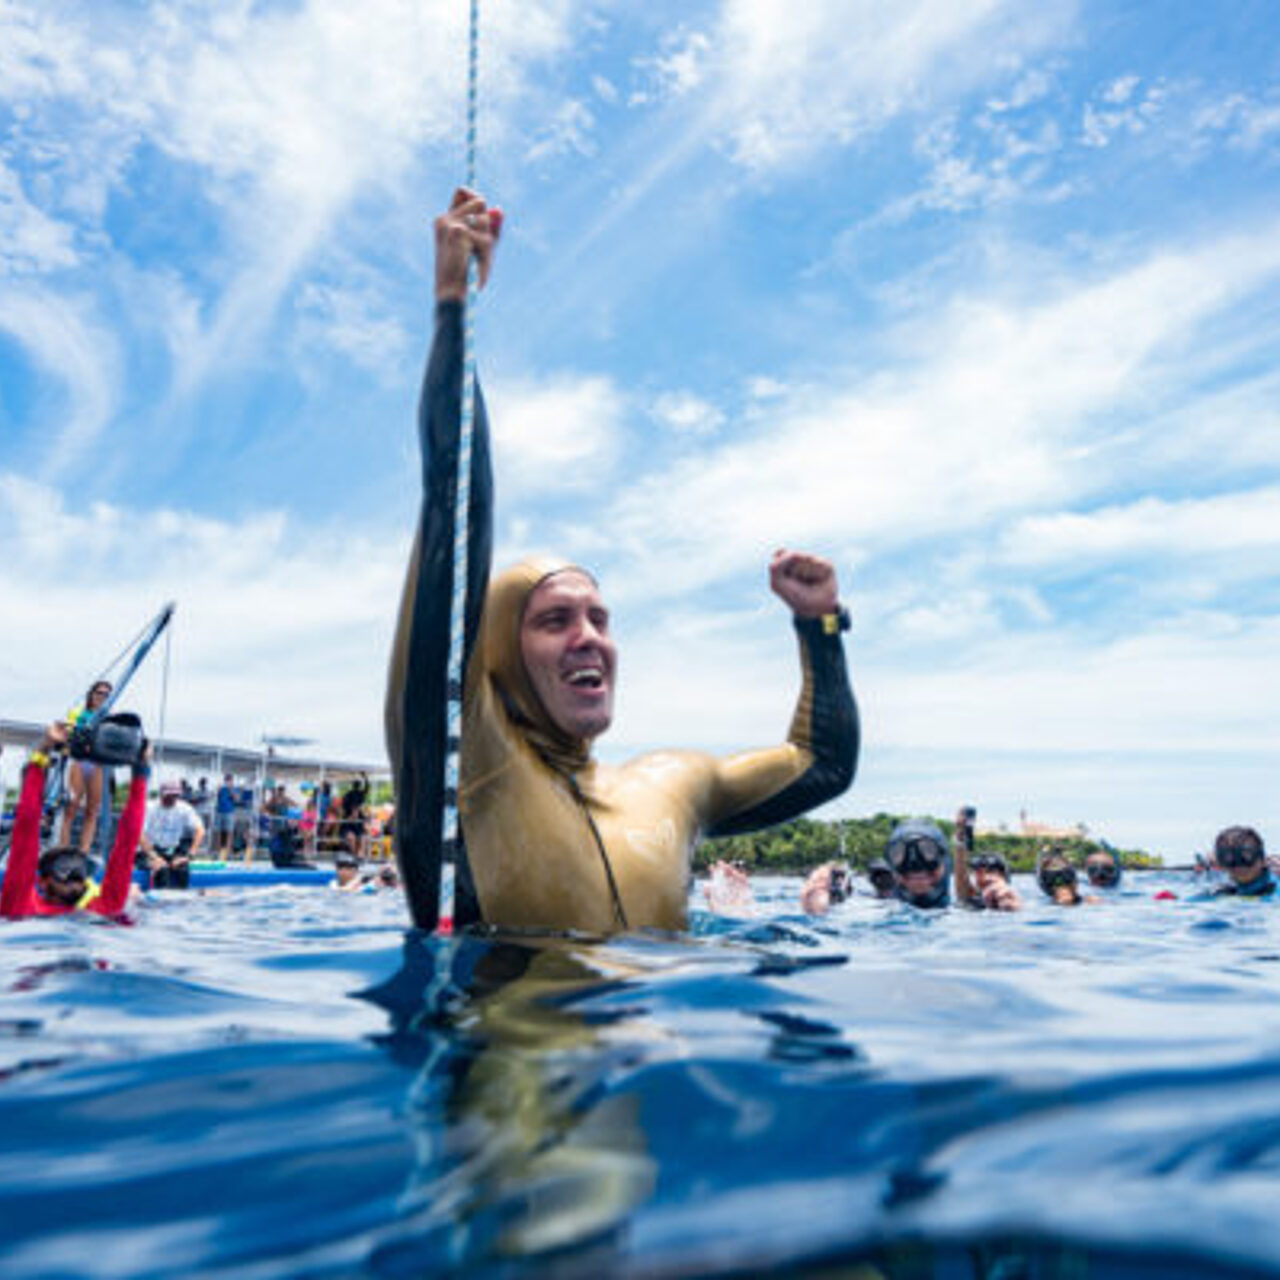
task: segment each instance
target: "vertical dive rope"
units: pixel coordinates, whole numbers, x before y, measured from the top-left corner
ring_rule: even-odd
[[[474,256],[469,260],[464,318],[463,376],[455,502],[454,549],[447,690],[447,734],[444,776],[444,799],[442,833],[445,857],[451,852],[455,859],[455,877],[460,836],[459,797],[459,757],[461,734],[464,669],[466,595],[469,572],[468,546],[472,445],[475,405],[474,315],[478,288],[478,266]],[[476,139],[479,0],[470,0],[466,132],[466,187],[474,191],[476,180]]]

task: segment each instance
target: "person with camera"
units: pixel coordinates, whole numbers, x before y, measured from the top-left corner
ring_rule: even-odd
[[[908,819],[894,827],[887,843],[884,859],[876,859],[867,870],[877,899],[893,898],[919,909],[939,909],[950,905],[951,854],[945,833],[928,819]],[[844,864],[826,863],[811,872],[802,888],[800,905],[808,914],[821,915],[852,894],[852,878]]]
[[[970,908],[1015,911],[1022,908],[1022,898],[1013,887],[1007,862],[1000,853],[974,853],[974,824],[977,809],[966,805],[958,811],[955,822],[954,851],[955,855],[954,882],[957,901]]]
[[[87,758],[72,758],[67,764],[66,793],[58,844],[66,846],[71,844],[76,816],[82,817],[78,843],[79,849],[87,855],[92,847],[104,795],[106,766]],[[113,687],[109,681],[99,679],[91,685],[85,696],[84,705],[70,712],[69,721],[73,723],[98,711],[111,695]]]
[[[120,917],[128,904],[134,859],[144,819],[149,763],[149,747],[142,738],[132,763],[132,780],[101,886],[91,880],[89,857],[81,847],[61,844],[40,853],[40,834],[46,773],[53,757],[67,749],[69,733],[66,723],[56,721],[49,726],[25,768],[8,862],[0,892],[0,916],[10,919],[67,914],[79,910],[110,917]]]
[[[194,808],[181,798],[181,784],[171,780],[161,784],[158,803],[149,810],[141,836],[140,864],[150,871],[150,888],[185,889],[189,887],[190,865],[204,838],[205,828]]]

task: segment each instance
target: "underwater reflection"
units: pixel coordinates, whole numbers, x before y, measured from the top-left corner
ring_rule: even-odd
[[[564,935],[472,935],[448,941],[410,933],[404,942],[401,968],[390,980],[358,994],[387,1012],[390,1028],[373,1039],[414,1075],[407,1109],[416,1151],[416,1166],[402,1201],[401,1231],[379,1253],[387,1269],[505,1259],[573,1255],[575,1266],[615,1249],[617,1232],[655,1195],[664,1161],[671,1175],[672,1143],[723,1112],[729,1132],[738,1129],[749,1111],[751,1127],[770,1130],[777,1121],[764,1093],[743,1094],[734,1072],[699,1057],[671,1020],[650,1016],[663,977],[681,973],[720,989],[725,956],[659,939],[629,945]],[[819,1064],[867,1070],[839,1029],[815,1017],[781,1010],[774,994],[764,1007],[733,1012],[757,1028],[759,1058],[783,1068]],[[747,946],[731,954],[737,980],[784,976],[810,963],[784,960]],[[696,1092],[689,1131],[667,1122],[687,1107],[690,1087]],[[654,1130],[669,1129],[660,1139],[661,1156],[654,1151]]]
[[[416,1068],[408,1109],[418,1162],[402,1202],[405,1225],[434,1259],[458,1263],[478,1252],[503,1256],[541,1254],[605,1237],[652,1194],[658,1172],[646,1146],[635,1097],[607,1093],[607,1082],[628,1066],[628,1052],[610,1041],[609,1020],[590,1020],[572,1004],[579,994],[619,988],[643,971],[584,939],[542,937],[515,940],[466,937],[450,943],[411,933],[404,944],[402,968],[389,982],[359,994],[387,1011],[392,1027],[377,1039],[400,1063]]]

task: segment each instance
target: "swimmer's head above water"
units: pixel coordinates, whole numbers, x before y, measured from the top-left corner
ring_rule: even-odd
[[[1270,878],[1264,843],[1258,832],[1250,827],[1236,826],[1223,829],[1215,839],[1214,854],[1214,864],[1226,872],[1236,887],[1245,888]]]
[[[951,856],[947,837],[937,825],[925,819],[911,819],[897,825],[890,836],[886,851],[888,862],[896,878],[896,893],[900,899],[920,908],[934,908],[948,905],[950,897]]]
[[[1041,851],[1037,861],[1037,880],[1043,892],[1059,905],[1079,905],[1082,900],[1078,885],[1078,876],[1075,868],[1065,854],[1058,848],[1051,848]]]
[[[525,671],[534,693],[551,722],[568,736],[590,740],[605,732],[612,722],[617,658],[616,646],[609,628],[609,614],[597,584],[583,569],[567,568],[544,577],[528,596],[520,623],[520,648]]]
[[[535,558],[520,562],[497,575],[490,581],[477,647],[478,669],[492,676],[509,711],[541,755],[575,769],[587,760],[592,740],[607,730],[612,720],[618,654],[609,629],[609,616],[596,582],[585,569],[553,558]]]
[[[37,872],[37,890],[45,901],[61,906],[75,906],[84,895],[89,882],[89,861],[86,854],[74,846],[62,846],[46,850],[40,857]]]
[[[1084,867],[1086,876],[1091,886],[1098,888],[1117,888],[1122,877],[1122,863],[1117,852],[1106,845],[1098,849],[1091,850],[1086,856]]]

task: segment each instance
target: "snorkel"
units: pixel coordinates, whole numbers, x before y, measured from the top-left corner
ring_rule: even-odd
[[[899,824],[891,833],[886,849],[887,860],[895,875],[895,896],[900,900],[920,909],[934,909],[948,906],[950,902],[950,885],[952,870],[952,858],[947,837],[934,823],[925,819],[910,819]],[[930,889],[914,892],[905,887],[905,878],[916,874],[937,872],[940,867],[941,873]]]

